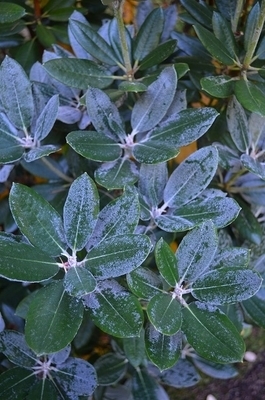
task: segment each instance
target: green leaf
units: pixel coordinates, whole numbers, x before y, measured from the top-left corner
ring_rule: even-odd
[[[30,304],[27,316],[25,330],[25,337],[29,346],[39,355],[56,352],[64,348],[72,341],[76,334],[82,321],[83,315],[83,306],[81,302],[67,294],[63,286],[63,281],[55,281],[39,290]]]
[[[226,267],[217,269],[199,277],[192,285],[192,293],[195,298],[201,301],[216,305],[239,302],[247,299],[251,297],[259,290],[262,281],[259,275],[250,269],[245,269],[235,266],[231,268]]]
[[[1,65],[0,72],[0,78],[1,98],[2,104],[9,119],[16,127],[25,131],[30,125],[32,121],[34,110],[33,98],[31,90],[31,84],[25,72],[18,62],[6,56]]]
[[[24,152],[24,148],[21,145],[18,139],[12,131],[10,124],[6,119],[5,115],[2,112],[0,115],[0,139],[1,143],[0,152],[0,163],[4,163],[2,164],[13,162],[19,160],[22,156]]]
[[[244,36],[244,47],[246,52],[248,51],[249,47],[253,45],[253,35],[256,34],[256,30],[258,26],[259,22],[260,14],[260,6],[258,2],[251,8],[251,9],[248,15],[245,27]]]
[[[143,369],[136,369],[133,374],[131,383],[132,387],[132,394],[134,400],[169,400],[168,396],[163,388],[157,382],[153,376],[147,371]]]
[[[79,154],[89,159],[96,161],[113,161],[119,158],[122,154],[122,150],[119,144],[115,141],[106,136],[105,134],[93,131],[71,131],[67,136],[67,143]]]
[[[180,332],[170,336],[167,336],[159,332],[149,323],[146,328],[145,343],[147,355],[154,365],[155,365],[162,371],[171,367],[176,363],[180,355],[180,351],[182,347],[182,335]]]
[[[151,206],[156,207],[160,204],[163,199],[163,194],[164,188],[168,178],[168,174],[167,167],[166,163],[161,163],[153,165],[142,164],[140,168],[140,174],[138,186],[141,194],[144,196],[145,201]]]
[[[142,60],[154,49],[158,46],[163,29],[164,25],[164,17],[163,13],[162,8],[155,8],[147,17],[141,27],[136,37],[134,44],[134,49],[133,54],[135,60]]]
[[[151,164],[153,165],[159,163],[163,163],[175,157],[179,154],[180,150],[171,146],[174,146],[170,143],[161,141],[149,140],[148,139],[135,144],[133,147],[133,155],[136,160],[140,163]]]
[[[127,282],[130,289],[136,296],[142,299],[149,300],[154,296],[162,291],[162,281],[159,275],[152,271],[148,269],[143,267],[139,267],[127,275]]]
[[[174,297],[172,293],[159,293],[154,296],[149,302],[147,306],[147,314],[150,321],[154,326],[156,330],[165,335],[173,335],[179,331],[181,327],[182,322],[181,309],[181,304]]]
[[[48,48],[52,46],[52,45],[56,43],[56,38],[51,29],[45,25],[40,22],[40,23],[37,24],[36,29],[36,35],[38,39],[38,40],[42,45],[43,47]]]
[[[143,312],[140,304],[137,298],[126,290],[114,280],[109,281],[105,280],[99,284],[95,292],[87,296],[86,305],[89,309],[92,319],[97,326],[105,332],[111,335],[121,338],[139,336],[143,325]]]
[[[65,7],[56,9],[50,12],[49,13],[49,17],[48,15],[49,20],[54,21],[68,21],[71,15],[74,11],[76,9],[72,6],[68,6],[70,7]]]
[[[34,139],[38,141],[42,140],[49,134],[52,129],[57,117],[59,105],[59,97],[58,95],[54,95],[48,102],[42,111],[36,122],[36,128],[34,132]]]
[[[175,255],[168,244],[161,238],[157,243],[155,249],[155,256],[156,264],[158,268],[160,273],[165,280],[170,286],[174,287],[177,283],[179,278],[178,275],[177,263]]]
[[[119,84],[119,90],[125,92],[133,92],[137,93],[140,92],[144,92],[147,90],[147,86],[140,82],[136,81],[131,81],[133,82],[128,81],[124,81]]]
[[[86,267],[99,279],[106,279],[120,276],[130,272],[141,265],[148,255],[151,249],[151,243],[149,238],[145,235],[131,234],[125,234],[125,235],[110,237],[96,245],[89,251],[84,261]]]
[[[235,96],[230,98],[228,103],[226,115],[227,125],[232,139],[238,150],[245,152],[249,148],[251,139],[248,127],[248,123],[246,114],[242,106],[237,100]]]
[[[203,90],[211,95],[211,96],[219,98],[224,98],[228,97],[232,95],[234,91],[234,87],[235,81],[234,79],[226,75],[221,75],[217,76],[213,76],[205,77],[200,80],[200,84],[201,84]]]
[[[28,239],[33,245],[39,248],[44,252],[52,256],[59,256],[64,251],[66,247],[62,221],[60,216],[48,202],[32,189],[20,184],[13,184],[12,188],[11,188],[9,201],[12,214],[20,230]]]
[[[199,382],[201,378],[193,364],[187,359],[179,358],[176,364],[171,368],[165,371],[160,374],[159,378],[162,383],[178,389],[187,388],[195,385]]]
[[[132,111],[131,122],[134,134],[152,129],[162,120],[174,98],[177,84],[177,76],[174,67],[167,67],[162,71],[157,80],[152,83],[135,104]],[[163,93],[163,96],[160,94]]]
[[[115,104],[111,102],[109,96],[107,95],[101,90],[93,87],[94,88],[89,88],[86,94],[86,101],[87,111],[91,119],[95,129],[111,139],[117,141],[117,139],[124,139],[126,135],[121,117],[119,113],[118,109]]]
[[[1,2],[1,7],[0,22],[1,24],[6,23],[10,23],[16,21],[24,16],[26,13],[24,8],[16,4],[12,3],[5,2]]]
[[[115,54],[121,65],[124,65],[124,61],[123,57],[122,48],[119,29],[117,18],[114,18],[109,21],[108,28],[108,39],[112,49],[115,53]],[[126,26],[122,29],[124,29],[125,36],[127,44],[129,58],[132,65],[132,37],[129,31]]]
[[[194,18],[200,23],[206,26],[207,27],[211,27],[212,23],[212,13],[208,7],[204,4],[201,4],[194,0],[181,0],[181,3],[191,15]]]
[[[45,379],[37,379],[36,385],[35,383],[28,392],[27,400],[36,400],[34,399],[43,400],[47,399],[52,400],[58,400],[58,393],[54,385],[51,380]]]
[[[124,376],[126,372],[128,362],[125,358],[118,354],[112,353],[108,353],[98,358],[94,364],[97,373],[98,383],[101,386],[106,386],[114,384],[121,380]]]
[[[140,336],[138,337],[124,338],[123,341],[123,349],[125,353],[126,358],[128,359],[130,364],[135,368],[139,367],[144,360],[145,358],[145,349],[144,334],[144,330],[142,330]]]
[[[84,173],[73,182],[70,188],[65,202],[63,212],[64,228],[68,246],[75,252],[84,248],[95,227],[99,211],[99,195],[94,181],[85,173]]]
[[[61,58],[47,61],[44,65],[45,70],[54,78],[68,86],[81,89],[85,91],[89,85],[100,88],[105,88],[111,84],[113,80],[110,76],[111,74],[109,70],[102,66],[97,64],[94,62],[89,60],[72,58]]]
[[[244,342],[238,331],[225,314],[215,307],[210,305],[204,305],[203,303],[195,302],[188,305],[183,311],[183,330],[189,343],[201,357],[213,362],[222,363],[241,362],[245,351]]]
[[[242,303],[243,308],[246,312],[249,317],[259,326],[263,328],[265,328],[265,300],[256,295]]]
[[[188,64],[186,63],[176,63],[175,62],[174,67],[177,73],[178,79],[182,78],[190,69]]]
[[[92,274],[86,269],[82,267],[78,266],[79,267],[74,267],[70,268],[65,276],[64,281],[64,285],[65,289],[71,296],[79,298],[94,291],[97,284],[96,280]]]
[[[265,116],[265,105],[264,100],[265,96],[258,86],[258,84],[242,79],[235,82],[235,94],[240,104],[246,109],[252,112],[254,112],[262,116]]]
[[[244,167],[258,176],[262,179],[265,180],[265,164],[264,162],[260,162],[257,160],[246,154],[242,154],[241,158],[240,159]]]
[[[126,159],[119,159],[115,161],[102,164],[95,172],[95,179],[97,183],[105,187],[109,190],[116,189],[123,189],[127,185],[131,185],[137,181],[138,177],[138,171],[137,167],[133,161]]]
[[[0,241],[0,275],[10,280],[18,281],[39,282],[44,281],[55,275],[58,271],[57,263],[41,250],[24,243],[15,243],[4,241]]]
[[[202,43],[212,56],[221,63],[228,66],[233,65],[234,65],[235,61],[233,57],[231,56],[229,51],[223,43],[218,39],[208,30],[197,24],[194,27],[195,31],[199,38]]]
[[[209,268],[217,250],[218,242],[217,234],[213,222],[209,221],[195,228],[183,238],[177,250],[176,255],[177,265],[181,283],[186,282],[192,282],[198,279],[199,276],[206,272]]]
[[[69,399],[77,398],[80,396],[90,396],[95,390],[97,386],[97,379],[96,372],[93,366],[86,361],[79,359],[70,358],[65,362],[58,366],[55,371],[51,371],[52,380],[58,382],[60,386],[67,395]]]
[[[260,245],[262,241],[262,231],[261,226],[259,222],[251,210],[248,204],[244,202],[241,198],[238,197],[237,200],[241,207],[241,211],[236,219],[233,224],[233,226],[238,232],[241,238],[248,240],[257,245]]]
[[[177,42],[175,39],[172,39],[160,44],[155,48],[141,60],[139,70],[144,70],[152,67],[161,63],[165,60],[175,51]]]
[[[231,58],[235,58],[238,52],[234,33],[232,32],[231,25],[227,21],[221,14],[217,12],[213,12],[212,22],[213,26],[213,31],[216,38],[225,46],[228,51]]]
[[[14,367],[16,368],[11,368],[6,371],[2,372],[0,376],[0,392],[2,397],[6,400],[23,400],[28,393],[30,388],[34,385],[36,381],[36,377],[33,375],[32,371],[18,367]]]
[[[170,177],[164,191],[164,201],[167,206],[172,207],[179,207],[186,204],[197,197],[209,184],[214,176],[218,165],[218,153],[216,148],[212,146],[208,146],[198,150],[181,163],[175,170]]]
[[[90,25],[86,24],[74,19],[69,19],[69,26],[71,31],[80,45],[91,55],[96,59],[101,62],[108,65],[115,66],[117,65],[118,61],[116,56],[112,49],[109,45]]]
[[[92,236],[91,236],[87,245],[87,249],[92,247],[111,237],[133,233],[139,221],[139,203],[137,191],[134,186],[127,186],[125,189],[124,194],[106,205],[100,212]]]
[[[24,335],[20,332],[12,331],[4,330],[6,331],[1,332],[0,338],[1,346],[1,352],[5,354],[5,355],[12,363],[22,367],[30,369],[37,364],[37,358],[35,354],[28,346],[25,341]]]
[[[57,145],[44,145],[46,146],[41,146],[38,148],[33,148],[28,151],[29,152],[24,153],[24,160],[28,163],[32,162],[57,151],[61,148]]]
[[[219,250],[218,254],[215,255],[213,262],[211,265],[211,269],[216,268],[230,267],[234,267],[235,266],[244,268],[248,267],[249,262],[250,258],[250,250],[245,248],[230,247],[232,248],[227,248]]]

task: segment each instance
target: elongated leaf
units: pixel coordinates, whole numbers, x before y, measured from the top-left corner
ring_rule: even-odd
[[[58,398],[58,393],[51,380],[45,379],[37,379],[37,382],[31,388],[28,393],[29,393],[27,397],[28,400],[36,400],[34,399],[43,400],[47,399],[52,400],[57,400]]]
[[[253,296],[260,288],[262,280],[258,274],[251,270],[238,268],[239,267],[228,268],[224,267],[208,273],[196,280],[192,287],[193,296],[197,299],[211,304],[218,305],[243,301]]]
[[[45,146],[41,146],[38,148],[33,148],[28,151],[29,152],[24,153],[24,160],[28,163],[35,161],[50,154],[55,152],[59,150],[61,148],[57,145],[43,145]]]
[[[252,44],[253,35],[257,32],[254,31],[257,29],[258,23],[260,16],[260,6],[258,2],[251,8],[251,9],[248,15],[245,28],[244,35],[244,47],[246,52]]]
[[[9,201],[12,214],[21,232],[28,238],[31,243],[39,248],[43,251],[52,256],[59,256],[65,249],[66,245],[61,217],[48,202],[33,190],[21,184],[13,184],[12,188],[11,188]]]
[[[159,332],[150,324],[148,324],[146,330],[145,341],[146,351],[152,363],[158,367],[162,371],[171,367],[176,363],[180,355],[180,351],[182,346],[182,333],[177,333],[171,336],[167,336]]]
[[[36,377],[31,373],[33,372],[29,370],[24,368],[16,367],[3,372],[0,377],[0,388],[1,396],[6,400],[20,400],[28,394],[29,388],[31,388],[36,381]]]
[[[95,178],[96,182],[105,187],[109,190],[114,189],[123,189],[125,186],[130,185],[136,182],[138,178],[138,170],[136,164],[130,160],[126,159],[119,159],[115,161],[102,164],[95,172]]]
[[[104,92],[99,89],[92,87],[94,88],[89,88],[86,94],[86,101],[87,111],[91,118],[92,122],[94,126],[97,131],[103,133],[108,137],[113,140],[122,139],[126,137],[122,121],[117,107],[111,102],[109,97]]]
[[[239,374],[237,370],[233,365],[229,364],[222,364],[212,363],[203,359],[199,357],[197,358],[197,357],[192,359],[196,367],[200,370],[205,374],[211,377],[219,379],[230,379],[235,377]]]
[[[217,250],[218,240],[215,228],[212,222],[208,221],[200,226],[196,227],[183,238],[176,253],[177,265],[181,282],[191,282],[197,280],[199,276],[200,276],[208,270],[211,263]]]
[[[206,5],[198,3],[197,1],[193,0],[181,0],[181,3],[187,10],[192,16],[194,18],[200,23],[206,26],[206,27],[210,27],[212,23],[212,14],[210,10]]]
[[[33,351],[29,348],[25,341],[24,335],[19,332],[6,330],[1,333],[0,337],[1,347],[1,352],[5,354],[5,355],[12,363],[20,366],[26,368],[31,368],[35,366],[37,362],[37,358]]]
[[[3,2],[1,4],[1,9],[0,22],[1,24],[5,23],[10,23],[16,21],[21,18],[26,14],[25,9],[19,5],[13,3]]]
[[[219,98],[224,98],[228,97],[232,95],[234,91],[234,87],[235,81],[234,79],[226,75],[220,75],[218,76],[213,76],[205,77],[200,80],[201,85],[203,90],[210,94],[211,96]]]
[[[177,42],[175,39],[172,39],[160,44],[155,48],[141,60],[140,65],[140,70],[144,70],[161,63],[165,60],[174,52],[176,48]]]
[[[124,65],[124,61],[123,57],[122,48],[119,30],[117,18],[114,18],[109,21],[108,30],[108,36],[110,44],[112,48],[112,49],[115,53],[116,58],[119,60],[120,64]],[[132,64],[132,38],[130,32],[128,31],[130,30],[125,27],[124,29],[130,61]]]
[[[96,370],[98,379],[98,384],[102,386],[106,386],[114,384],[121,380],[125,374],[127,369],[127,365],[128,361],[125,358],[118,354],[112,353],[108,353],[99,358],[95,363],[94,366]]]
[[[227,120],[228,129],[235,145],[241,152],[245,152],[248,148],[250,144],[250,140],[251,140],[248,128],[248,123],[246,115],[244,110],[240,103],[239,103],[234,95],[230,100],[228,104],[226,116]]]
[[[137,93],[140,92],[144,92],[147,90],[147,86],[141,82],[137,81],[124,81],[120,83],[118,88],[120,91],[127,92],[133,92]]]
[[[150,321],[154,326],[156,330],[165,335],[173,335],[179,331],[181,327],[182,321],[181,310],[181,306],[180,302],[176,300],[172,294],[164,293],[159,293],[154,296],[149,302],[147,308],[147,314]]]
[[[69,247],[75,251],[81,250],[86,244],[93,231],[96,224],[99,210],[99,195],[94,181],[85,173],[84,173],[73,182],[70,188],[65,202],[63,211],[64,227],[66,237]]]
[[[114,280],[112,281],[104,281],[98,286],[95,292],[87,296],[86,304],[89,309],[92,319],[97,326],[105,332],[117,337],[132,337],[139,336],[142,328],[143,320],[143,314],[141,306],[137,298],[127,291]]]
[[[84,360],[73,358],[69,358],[67,361],[60,365],[60,366],[56,371],[52,371],[51,375],[59,384],[69,398],[73,399],[80,396],[90,396],[95,390],[97,385],[97,381],[96,372],[94,368],[91,364]]]
[[[265,301],[256,295],[242,303],[244,309],[253,321],[259,326],[263,328],[265,328]]]
[[[262,116],[265,116],[265,105],[264,100],[265,96],[264,94],[255,83],[241,79],[235,83],[235,94],[240,104],[249,111],[254,112]]]
[[[134,52],[133,50],[135,60],[142,60],[154,49],[158,46],[161,34],[162,34],[164,23],[164,17],[163,12],[161,8],[156,8],[148,15],[137,34],[136,39],[134,45]]]
[[[88,249],[111,237],[133,233],[139,221],[139,202],[137,192],[134,186],[127,186],[123,195],[111,202],[106,206],[100,212],[92,235],[87,245],[87,249]]]
[[[261,179],[265,180],[265,164],[264,162],[260,162],[254,159],[250,156],[246,154],[243,154],[240,159],[245,168],[252,172],[256,175],[258,175]]]
[[[159,275],[154,272],[143,267],[139,267],[127,275],[127,282],[130,289],[134,294],[140,298],[144,299],[149,300],[154,296],[162,291],[162,280]]]
[[[261,226],[257,219],[249,207],[250,206],[241,199],[242,198],[237,198],[237,200],[242,207],[241,211],[236,219],[233,224],[234,228],[237,230],[240,237],[253,243],[257,245],[260,245],[262,241],[262,231]]]
[[[201,378],[193,364],[189,360],[180,358],[179,359],[176,364],[171,368],[167,370],[162,372],[159,377],[162,383],[177,388],[187,388],[195,385],[199,382]]]
[[[231,26],[227,21],[221,14],[217,12],[213,12],[212,22],[213,26],[213,31],[216,38],[219,39],[229,52],[230,56],[234,58],[238,52],[234,34],[232,31]]]
[[[55,275],[58,271],[57,263],[41,250],[33,247],[24,243],[14,243],[6,241],[0,241],[0,251],[1,255],[0,260],[0,275],[10,280],[34,282],[40,282],[48,279]]]
[[[34,111],[33,97],[32,95],[30,82],[25,72],[18,62],[6,56],[1,65],[0,74],[1,79],[0,82],[2,104],[9,119],[17,128],[24,130],[30,126]]]
[[[160,273],[167,283],[173,287],[175,287],[175,286],[179,279],[178,274],[176,257],[175,256],[169,245],[161,238],[157,243],[155,249],[155,256],[156,264],[158,268]]]
[[[171,175],[165,188],[164,195],[164,200],[168,207],[179,207],[186,204],[195,198],[207,187],[214,176],[218,165],[218,153],[215,147],[209,146],[210,147],[205,147],[197,151],[190,156],[183,162],[180,165]]]
[[[221,63],[229,66],[235,64],[234,57],[231,56],[229,51],[223,43],[218,39],[208,30],[197,24],[193,26],[200,40],[205,47],[213,57]]]
[[[218,254],[215,255],[212,265],[211,264],[211,269],[215,268],[232,267],[236,267],[234,266],[245,268],[248,266],[250,258],[250,250],[245,248],[241,248],[231,247],[232,248],[227,248],[219,250]]]
[[[63,286],[63,281],[56,281],[39,290],[30,304],[27,316],[25,330],[25,337],[29,346],[39,355],[56,352],[67,346],[73,339],[82,321],[83,313],[83,306],[81,302],[67,294]]]
[[[138,186],[141,194],[143,195],[148,204],[155,207],[159,205],[163,199],[163,194],[164,188],[168,178],[168,174],[167,167],[166,163],[158,163],[160,164],[150,165],[142,164],[140,170],[140,174]]]
[[[110,76],[110,72],[104,67],[95,63],[95,62],[89,60],[70,58],[63,58],[47,61],[44,65],[45,70],[54,78],[68,86],[81,89],[86,90],[89,85],[100,88],[104,88],[110,85],[113,79]]]
[[[56,95],[49,100],[36,122],[36,128],[34,134],[34,136],[35,140],[40,141],[44,139],[50,132],[56,120],[58,112],[59,104],[59,97],[60,96]]]
[[[169,398],[163,387],[158,384],[156,380],[152,376],[152,375],[145,370],[141,369],[136,369],[132,377],[132,392],[134,400],[169,400]]]
[[[67,273],[64,279],[64,286],[66,291],[72,296],[79,298],[92,292],[95,290],[97,284],[94,277],[88,270],[84,268],[79,266],[80,267],[72,267]]]
[[[114,66],[117,65],[118,60],[114,53],[112,49],[104,39],[90,26],[79,21],[74,19],[69,19],[69,26],[71,31],[80,45],[91,55],[98,60],[103,63]]]
[[[166,113],[174,97],[177,83],[177,76],[174,67],[167,67],[162,71],[157,80],[150,85],[147,90],[134,105],[131,118],[131,123],[134,133],[150,130],[156,126],[159,123]],[[160,94],[163,93],[163,96]]]
[[[16,137],[10,132],[8,128],[9,128],[4,122],[1,117],[4,114],[1,114],[0,119],[0,139],[1,143],[0,152],[0,162],[3,164],[13,162],[19,160],[22,156],[24,152],[24,148],[21,145]]]
[[[144,330],[142,330],[141,333],[142,334],[138,337],[126,338],[123,339],[123,347],[126,357],[129,361],[131,365],[135,368],[139,367],[145,358],[145,349],[144,334]]]
[[[188,305],[183,311],[183,330],[189,343],[191,344],[201,357],[206,358],[207,360],[219,363],[229,363],[241,361],[245,350],[244,341],[235,327],[227,317],[227,316],[215,307],[205,305],[202,303],[196,302]]]
[[[126,235],[110,237],[95,246],[88,253],[84,261],[86,267],[99,279],[106,279],[120,276],[130,272],[141,265],[148,255],[151,249],[151,243],[149,238],[144,235],[128,234]]]
[[[176,157],[179,153],[180,149],[172,147],[172,144],[161,141],[145,140],[147,141],[141,141],[140,143],[136,143],[133,148],[133,155],[136,160],[140,163],[151,164],[153,165],[159,163],[163,163],[171,159]]]
[[[119,158],[122,154],[122,150],[118,143],[112,139],[106,136],[105,134],[93,131],[71,131],[67,136],[67,141],[72,148],[78,153],[87,158],[96,161],[113,161]]]

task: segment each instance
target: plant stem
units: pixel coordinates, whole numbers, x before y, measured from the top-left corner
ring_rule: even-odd
[[[122,53],[127,75],[129,79],[132,78],[132,68],[129,51],[126,39],[125,28],[122,15],[124,0],[116,0],[112,3],[114,11],[114,16],[116,17],[117,21],[121,46]]]
[[[245,56],[243,63],[245,69],[249,69],[248,68],[252,61],[253,57],[255,51],[262,31],[265,20],[265,0],[262,0],[260,10],[260,12],[257,24],[253,33],[253,35]]]
[[[245,0],[237,0],[237,3],[235,12],[233,18],[231,22],[232,28],[232,32],[234,32],[234,34],[237,30],[237,28],[240,16],[241,15]]]
[[[41,159],[44,164],[53,172],[59,177],[61,178],[65,181],[71,183],[73,182],[73,179],[65,174],[54,166],[54,165],[51,164],[47,157],[44,157]]]

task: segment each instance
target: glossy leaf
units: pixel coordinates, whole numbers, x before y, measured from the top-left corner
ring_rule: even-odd
[[[157,80],[152,83],[135,104],[132,111],[131,122],[132,127],[135,134],[138,132],[150,130],[158,124],[164,116],[168,109],[174,97],[177,83],[177,76],[174,67],[167,67],[162,71]],[[163,96],[161,96],[161,91],[163,91]]]
[[[61,148],[57,145],[46,145],[30,149],[28,152],[24,153],[24,160],[29,163],[37,160],[50,154],[55,152],[59,150]]]
[[[132,394],[134,400],[170,400],[167,394],[163,388],[157,382],[152,376],[151,374],[144,370],[138,369],[134,371],[132,378]]]
[[[168,178],[168,174],[167,167],[166,163],[158,163],[160,164],[150,165],[142,164],[140,168],[140,173],[138,186],[141,194],[145,197],[144,198],[150,205],[155,207],[159,205],[163,199],[163,194],[164,188]]]
[[[111,237],[133,233],[139,220],[139,202],[137,192],[134,186],[127,186],[125,189],[124,194],[106,205],[100,212],[92,235],[87,245],[87,249],[92,247]]]
[[[14,243],[6,241],[0,241],[0,250],[1,254],[0,261],[0,276],[4,277],[10,280],[18,281],[39,282],[44,281],[54,276],[58,271],[57,263],[45,253],[41,250],[24,243]]]
[[[131,365],[135,368],[139,367],[140,365],[144,360],[146,356],[145,355],[144,329],[143,331],[142,329],[140,337],[124,338],[123,341],[123,349],[125,353],[126,357],[129,361]]]
[[[31,368],[35,366],[37,362],[37,358],[35,354],[28,346],[25,341],[24,335],[19,332],[4,330],[0,335],[1,351],[12,363],[25,368]]]
[[[191,15],[194,18],[200,23],[206,26],[206,27],[210,27],[212,23],[212,14],[209,8],[205,7],[207,6],[199,3],[194,0],[181,0],[181,3]]]
[[[211,95],[211,96],[219,98],[224,98],[228,97],[232,95],[234,90],[234,83],[235,83],[234,79],[226,75],[220,75],[218,76],[213,76],[205,77],[200,80],[201,85],[203,90]]]
[[[0,388],[1,396],[4,396],[4,400],[20,400],[28,394],[29,388],[31,388],[36,381],[36,377],[31,373],[33,372],[29,370],[24,368],[18,367],[14,367],[16,368],[11,368],[1,374],[0,379]]]
[[[154,296],[149,302],[147,308],[147,314],[150,321],[154,326],[156,330],[165,335],[173,335],[179,331],[181,327],[182,322],[181,309],[181,304],[176,300],[172,294],[166,293],[159,293]]]
[[[73,182],[69,190],[64,206],[63,212],[64,228],[68,246],[75,251],[78,251],[84,248],[95,227],[97,220],[99,209],[99,195],[94,181],[85,173],[84,173]]]
[[[149,238],[145,235],[129,234],[110,237],[93,247],[88,253],[84,261],[86,267],[99,279],[106,279],[120,276],[130,272],[141,265],[148,255],[151,249],[151,243]]]
[[[72,18],[69,21],[69,26],[71,31],[79,43],[88,53],[101,62],[105,64],[112,65],[117,65],[117,59],[112,49],[104,39],[89,25],[81,22]]]
[[[28,239],[31,243],[39,248],[44,252],[52,256],[59,256],[66,248],[62,221],[60,216],[46,200],[33,190],[21,184],[13,184],[10,194],[10,207],[14,218],[20,230]]]
[[[200,380],[200,376],[197,371],[193,364],[187,359],[179,358],[177,362],[174,366],[167,370],[162,372],[159,377],[161,382],[164,384],[171,386],[175,388],[186,388],[196,385]]]
[[[55,281],[39,290],[30,304],[27,316],[25,330],[25,337],[29,346],[39,355],[56,352],[64,348],[73,340],[82,321],[83,313],[83,306],[81,302],[67,294],[63,286],[63,281]]]
[[[38,141],[42,140],[49,134],[52,129],[57,117],[59,105],[59,97],[60,96],[56,95],[49,100],[36,122],[36,128],[34,134],[34,139]]]
[[[209,268],[216,252],[218,243],[218,238],[213,223],[209,221],[195,228],[184,237],[181,242],[176,253],[177,265],[181,282],[192,282],[197,280],[199,276],[206,272]]]
[[[133,53],[135,60],[142,60],[154,49],[158,46],[163,29],[164,23],[164,19],[163,12],[161,8],[156,8],[149,14],[140,28],[139,32],[137,34],[135,42],[133,48],[134,48]]]
[[[10,23],[16,21],[21,18],[26,14],[25,9],[19,5],[13,3],[3,2],[1,4],[1,8],[0,23]]]
[[[114,18],[109,21],[108,30],[108,36],[111,47],[114,52],[116,57],[122,65],[124,64],[120,35],[119,31],[118,22],[116,18]],[[130,33],[126,26],[125,29],[125,34],[130,62],[132,63],[132,38]]]
[[[29,127],[32,121],[34,109],[33,99],[30,82],[26,74],[19,63],[7,56],[6,56],[1,65],[0,73],[1,81],[0,85],[1,91],[1,101],[9,119],[17,128],[24,130]]]
[[[147,140],[143,141],[134,145],[133,151],[133,155],[136,160],[140,163],[147,164],[151,164],[153,165],[159,163],[163,163],[171,159],[176,157],[179,153],[180,150],[178,148],[174,148],[171,143],[160,141]]]
[[[147,86],[141,82],[137,81],[131,81],[133,82],[128,81],[124,81],[119,84],[119,90],[125,92],[133,92],[137,93],[140,92],[144,92],[147,90]]]
[[[61,58],[47,61],[44,65],[45,70],[54,78],[68,86],[85,90],[90,85],[100,88],[104,88],[108,86],[112,83],[112,79],[110,76],[110,72],[103,66],[99,65],[92,61],[83,59],[67,58]]]
[[[28,392],[27,400],[34,400],[38,398],[38,400],[43,400],[47,399],[52,400],[57,400],[58,398],[57,391],[54,385],[51,380],[45,379],[37,379],[37,382],[31,388]]]
[[[97,373],[98,380],[98,384],[102,386],[106,386],[114,384],[121,380],[125,374],[127,369],[127,365],[128,361],[123,357],[118,354],[112,353],[108,353],[98,358],[94,364],[95,369]]]
[[[148,324],[146,330],[145,341],[146,351],[149,358],[152,362],[155,365],[162,371],[171,367],[176,363],[180,355],[180,351],[182,346],[182,335],[180,332],[170,336],[167,336],[159,332],[150,324]]]
[[[138,178],[138,171],[137,167],[134,162],[127,159],[119,159],[115,161],[102,164],[95,172],[95,178],[96,182],[105,187],[109,190],[114,189],[123,189],[126,185],[130,185],[136,182]]]
[[[209,184],[215,174],[218,164],[218,153],[215,147],[209,146],[210,147],[205,147],[199,150],[194,153],[181,163],[179,167],[175,169],[175,170],[170,177],[165,188],[164,195],[164,201],[168,207],[179,207],[186,204],[198,196]]]
[[[22,156],[24,152],[24,148],[21,145],[19,141],[10,130],[9,126],[10,125],[5,122],[5,119],[4,114],[1,113],[0,118],[0,138],[1,142],[0,155],[0,162],[3,164],[13,162],[19,160]]]
[[[205,305],[202,303],[196,302],[188,305],[183,311],[183,330],[189,343],[196,351],[200,356],[210,361],[220,363],[229,363],[242,361],[245,349],[244,343],[242,338],[235,327],[227,317],[227,316],[214,306],[209,305]]]
[[[208,30],[197,24],[194,27],[195,31],[199,38],[202,43],[212,56],[221,63],[229,66],[234,64],[235,62],[229,51],[223,43],[217,38]]]
[[[211,271],[206,274],[199,277],[192,286],[192,292],[194,297],[199,300],[214,305],[220,305],[226,303],[233,303],[245,300],[251,297],[259,290],[261,283],[261,279],[259,275],[250,269],[243,269],[236,266],[232,268],[225,267],[216,269],[215,271]]]
[[[257,325],[263,328],[265,328],[265,301],[256,295],[242,303],[243,307],[247,314]]]
[[[242,155],[240,158],[241,161],[244,167],[248,170],[252,172],[256,175],[260,177],[261,179],[265,180],[265,164],[264,162],[260,162],[257,160],[246,154],[242,154]]]
[[[65,289],[71,296],[79,298],[92,292],[95,290],[97,284],[96,280],[92,274],[88,270],[84,268],[79,266],[79,267],[71,267],[65,276],[64,281],[64,285]]]
[[[248,123],[246,115],[244,109],[234,96],[233,96],[228,103],[226,116],[227,120],[228,129],[232,138],[232,139],[238,150],[245,152],[249,148],[250,144],[250,140],[251,140],[248,128]]]
[[[258,86],[258,85],[253,82],[248,81],[241,79],[235,83],[235,94],[240,104],[249,111],[254,112],[262,116],[265,116],[265,112],[264,95]]]
[[[140,65],[140,70],[144,70],[153,67],[154,65],[158,65],[168,58],[175,50],[176,48],[177,41],[173,39],[160,44],[155,48],[141,60]]]
[[[159,275],[154,272],[143,267],[139,267],[127,275],[127,282],[130,289],[134,294],[140,298],[144,299],[149,300],[154,296],[162,291],[162,281]]]
[[[175,255],[168,244],[161,238],[157,243],[155,249],[155,256],[156,264],[158,268],[160,273],[165,280],[170,286],[174,287],[177,283],[179,278],[178,276],[177,263]]]
[[[229,52],[229,53],[232,58],[236,57],[236,56],[238,52],[234,34],[232,31],[231,26],[228,22],[221,14],[217,12],[213,12],[212,23],[213,27],[213,31],[216,38],[219,39]]]
[[[233,224],[234,228],[238,231],[238,233],[242,239],[248,240],[255,244],[260,245],[262,240],[262,231],[261,226],[257,219],[249,207],[249,205],[244,202],[241,198],[237,198],[237,202],[238,201],[242,209],[237,218]]]
[[[137,298],[126,290],[114,280],[110,281],[104,280],[97,288],[95,292],[87,296],[86,305],[88,308],[92,319],[97,326],[105,332],[111,335],[121,338],[139,336],[142,328],[143,320],[143,314],[141,306]]]
[[[256,30],[259,22],[260,14],[260,6],[258,2],[254,4],[249,13],[247,19],[244,34],[244,47],[247,52],[249,47],[250,46],[251,46],[253,39],[253,35],[256,34]]]

